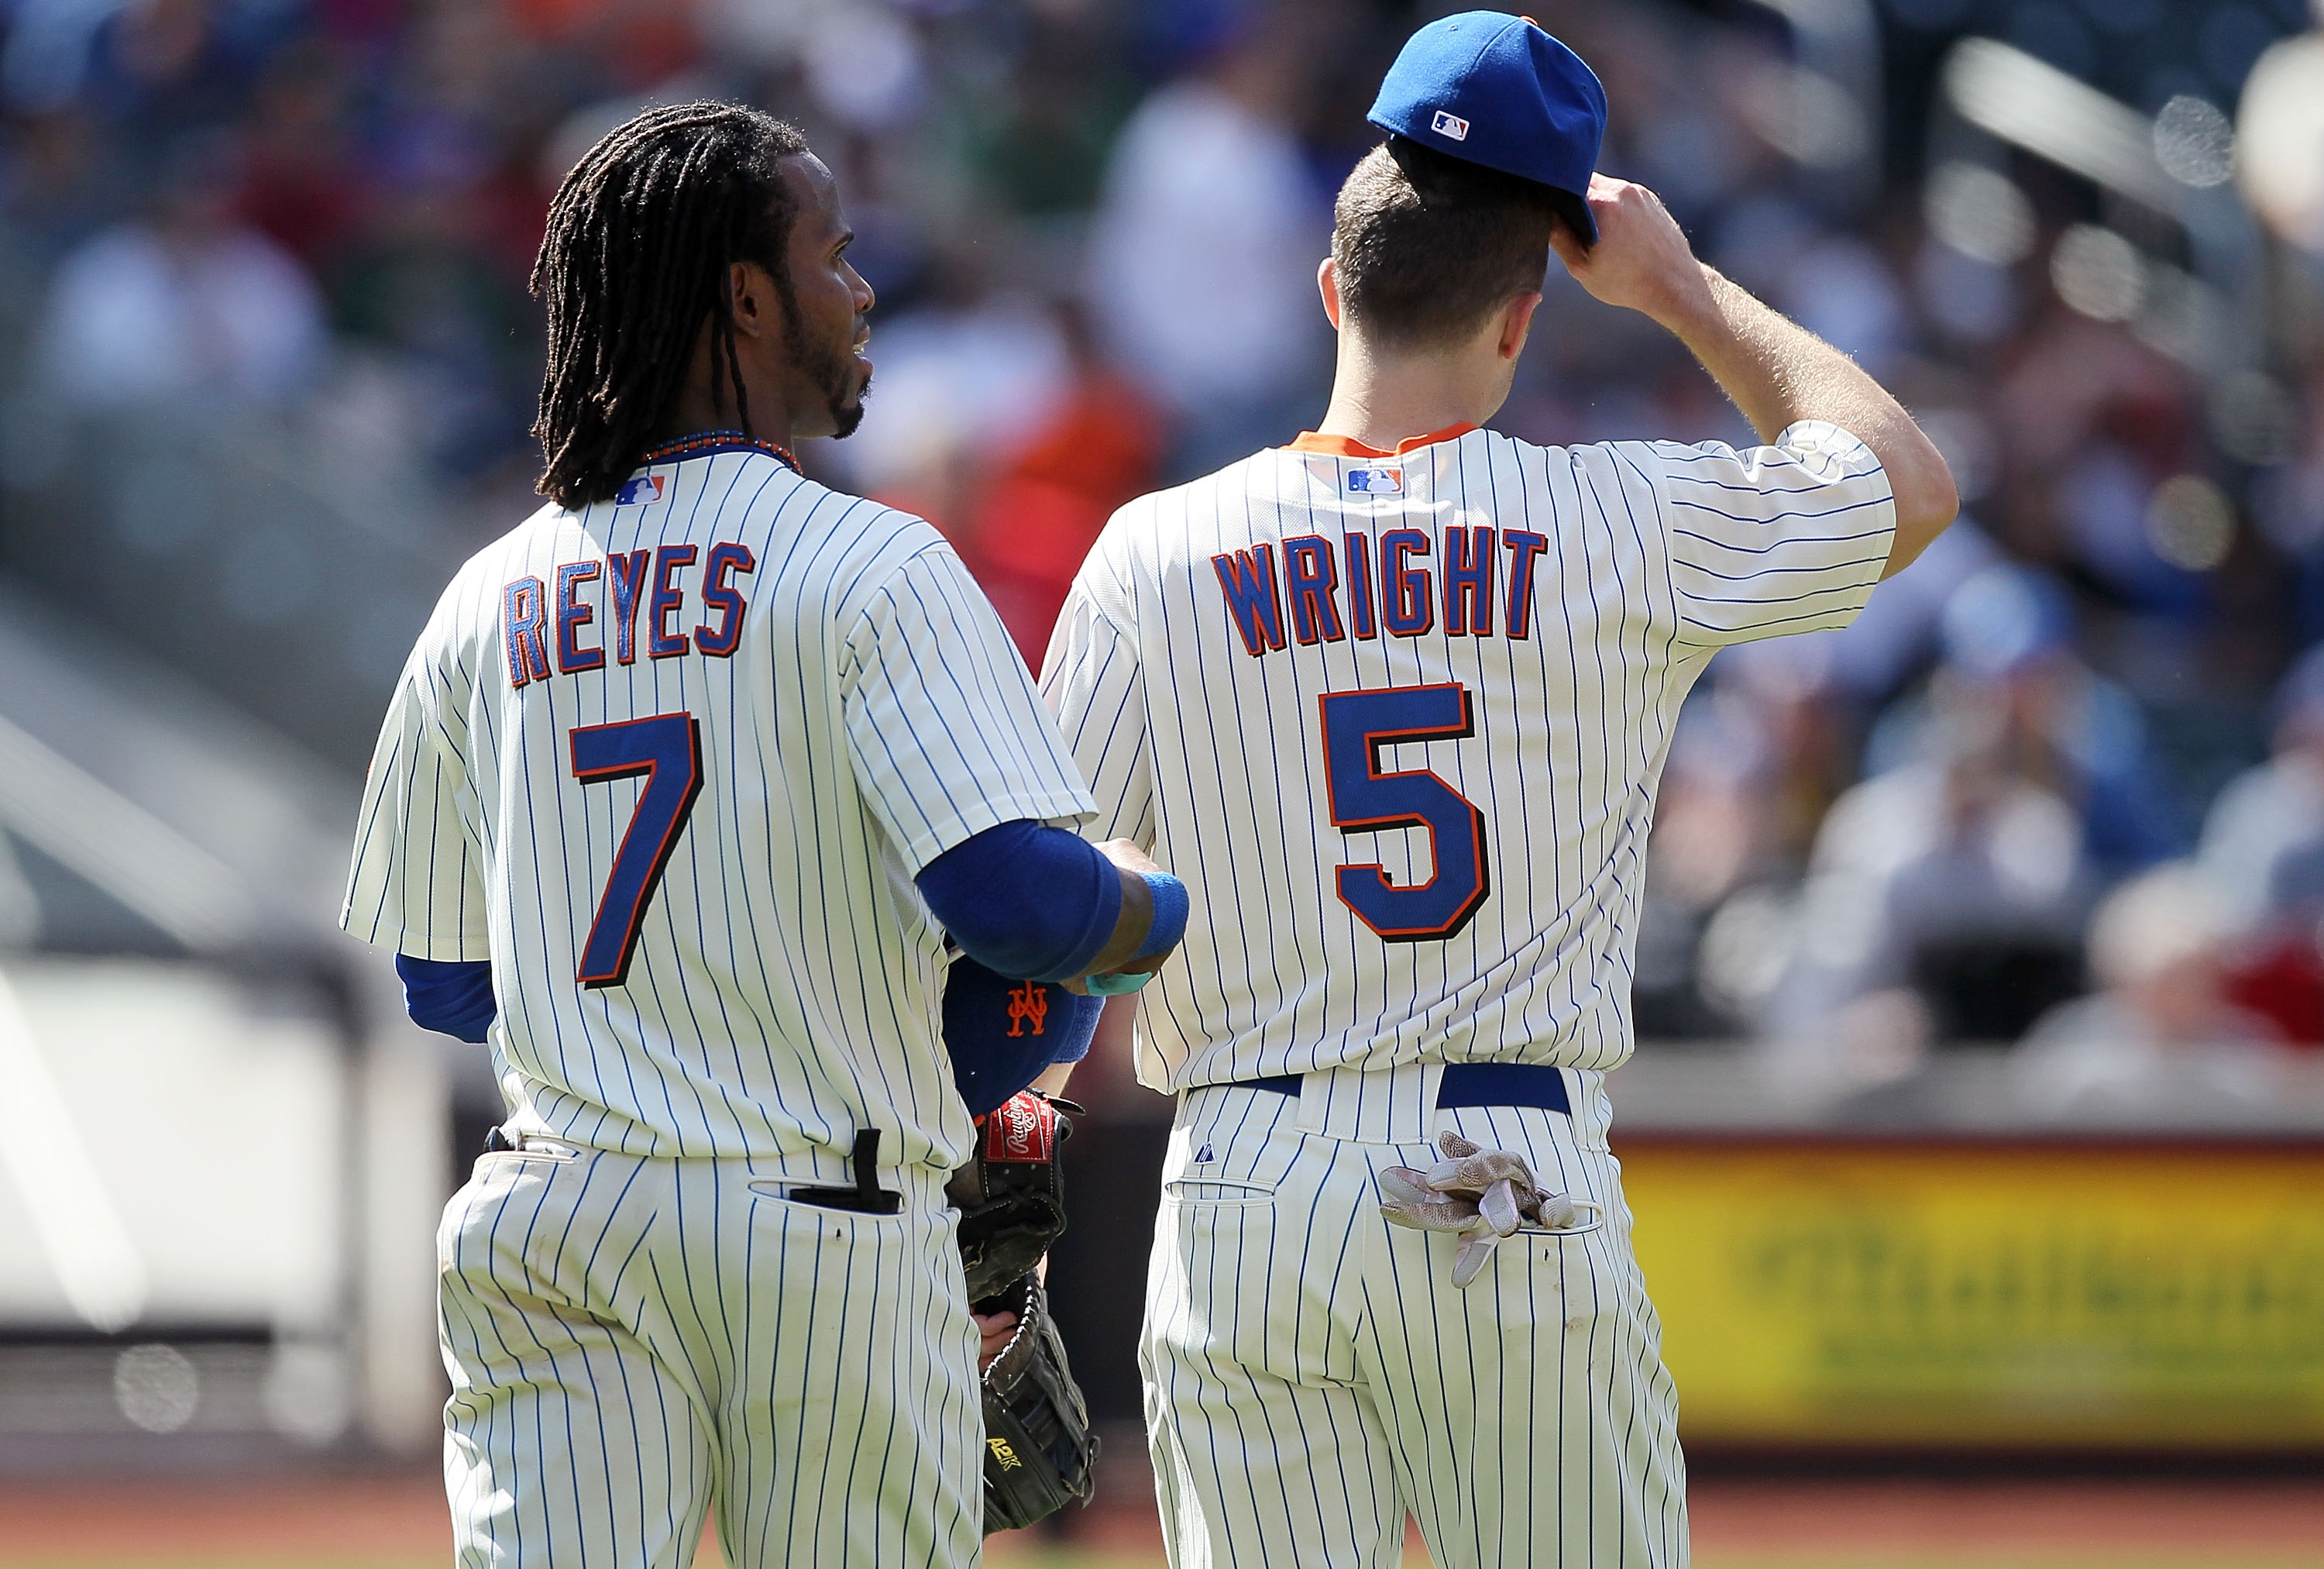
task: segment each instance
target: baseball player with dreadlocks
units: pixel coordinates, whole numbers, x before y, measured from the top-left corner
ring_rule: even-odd
[[[1720,646],[1845,623],[1954,515],[1946,466],[1904,411],[1854,364],[1702,265],[1650,191],[1592,173],[1607,111],[1595,75],[1530,20],[1474,11],[1429,24],[1400,53],[1370,116],[1388,136],[1347,179],[1319,285],[1340,342],[1336,384],[1320,429],[1118,512],[1078,576],[1047,656],[1043,685],[1102,807],[1098,827],[1153,846],[1184,874],[1201,918],[1141,1010],[1139,1075],[1176,1097],[1141,1344],[1152,1453],[1175,1566],[1397,1564],[1409,1509],[1437,1565],[1679,1566],[1689,1552],[1674,1395],[1629,1240],[1602,1080],[1632,1049],[1628,979],[1656,781],[1683,696]],[[1553,250],[1589,292],[1671,330],[1729,393],[1766,445],[1630,441],[1545,448],[1480,429],[1508,396]]]
[[[993,975],[1120,990],[1154,970],[1183,926],[1184,893],[1130,846],[1102,853],[1066,830],[1094,809],[997,616],[927,523],[806,480],[785,444],[798,436],[847,435],[862,419],[870,288],[853,270],[835,180],[792,128],[744,108],[701,103],[648,111],[606,136],[556,195],[534,278],[550,328],[540,422],[549,504],[458,571],[406,664],[371,766],[343,925],[395,951],[415,1019],[490,1046],[510,1112],[438,1232],[448,1493],[461,1565],[682,1567],[714,1509],[727,1561],[742,1566],[973,1564],[985,1524],[977,1348],[946,1185],[969,1161],[976,1133],[938,1029],[951,944]],[[974,1076],[987,1107],[1043,1067],[1030,1059]],[[1022,1145],[1044,1126],[1002,1119]],[[999,1314],[988,1339],[1024,1341]]]

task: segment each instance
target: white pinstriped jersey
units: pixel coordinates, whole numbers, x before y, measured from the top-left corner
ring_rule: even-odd
[[[641,468],[616,500],[576,513],[548,507],[466,564],[446,592],[405,669],[372,763],[343,925],[356,936],[424,959],[491,961],[500,1012],[490,1039],[516,1131],[642,1156],[760,1156],[848,1146],[858,1129],[883,1131],[882,1161],[957,1167],[973,1136],[939,1035],[944,938],[911,881],[929,860],[986,827],[1024,817],[1074,826],[1093,807],[1005,631],[951,549],[926,521],[812,484],[762,451],[730,447]]]
[[[1895,504],[1871,450],[1839,428],[1808,420],[1761,449],[1633,441],[1548,449],[1472,428],[1421,438],[1393,456],[1314,436],[1122,508],[1084,562],[1047,653],[1042,687],[1101,806],[1091,835],[1136,838],[1189,885],[1194,909],[1181,961],[1164,967],[1140,1013],[1139,1077],[1162,1091],[1329,1067],[1490,1059],[1605,1070],[1631,1052],[1630,972],[1655,789],[1680,705],[1711,654],[1727,642],[1846,624],[1880,578],[1892,542]]]

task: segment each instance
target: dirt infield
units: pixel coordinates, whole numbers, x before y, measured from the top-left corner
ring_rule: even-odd
[[[2324,1564],[2324,1488],[2304,1483],[2227,1484],[2142,1481],[2012,1483],[1713,1481],[1695,1488],[1692,1501],[1697,1563],[1711,1569],[1942,1569],[1952,1564],[2031,1569],[2253,1569]],[[0,1482],[0,1565],[7,1569],[416,1569],[446,1562],[448,1534],[438,1480],[426,1471],[382,1474],[263,1480]],[[1152,1509],[1130,1497],[1074,1518],[1065,1541],[996,1540],[992,1562],[1050,1568],[1123,1569],[1161,1562]]]

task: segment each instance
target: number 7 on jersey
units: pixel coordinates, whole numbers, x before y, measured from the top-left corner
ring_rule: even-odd
[[[637,944],[641,920],[702,786],[699,723],[683,712],[574,729],[568,734],[573,773],[584,785],[645,775],[646,782],[617,852],[582,952],[576,980],[587,989],[622,985]]]

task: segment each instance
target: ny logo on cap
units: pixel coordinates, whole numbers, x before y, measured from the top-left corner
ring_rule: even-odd
[[[1470,130],[1470,122],[1443,110],[1436,110],[1432,120],[1432,130],[1457,141],[1465,141]]]

